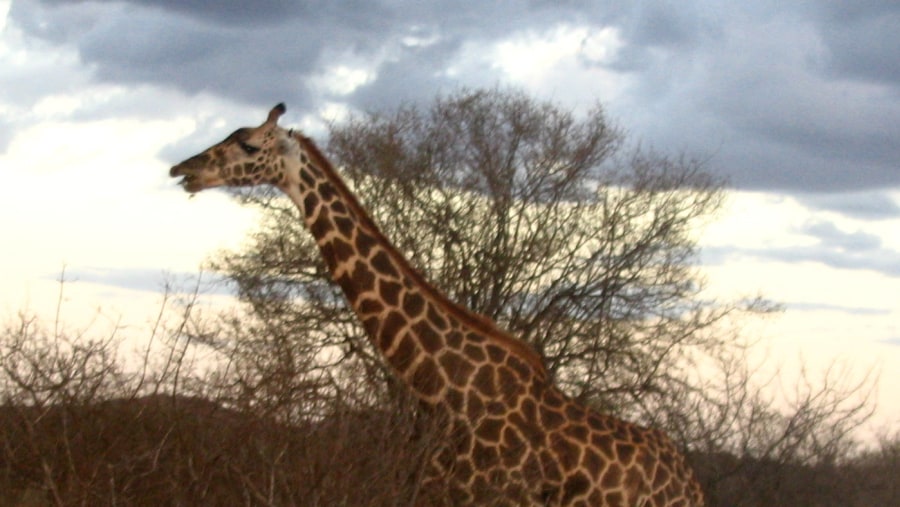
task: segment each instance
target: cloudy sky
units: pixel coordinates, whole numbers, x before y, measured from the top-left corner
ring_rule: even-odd
[[[190,200],[166,178],[167,167],[241,126],[258,124],[274,102],[288,103],[286,122],[322,139],[325,121],[339,121],[353,111],[391,108],[405,101],[424,101],[461,87],[512,85],[577,111],[600,101],[632,140],[666,153],[687,153],[708,160],[708,170],[727,177],[731,187],[727,210],[699,232],[711,293],[728,299],[759,293],[785,305],[785,313],[746,328],[763,339],[760,350],[786,369],[803,361],[820,367],[834,361],[860,375],[874,368],[882,374],[880,422],[900,426],[900,348],[900,32],[900,5],[895,0],[734,2],[701,0],[617,2],[591,1],[305,1],[210,2],[206,0],[134,0],[128,1],[0,0],[0,236],[2,243],[0,310],[9,316],[25,307],[41,312],[56,305],[55,279],[66,269],[65,317],[89,316],[138,327],[155,313],[166,273],[194,273],[217,248],[237,248],[257,218],[218,192]]]

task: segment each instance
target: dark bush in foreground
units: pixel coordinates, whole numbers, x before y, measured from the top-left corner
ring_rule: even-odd
[[[418,486],[424,457],[434,440],[426,422],[416,419],[412,405],[398,410],[349,410],[334,405],[329,416],[316,423],[286,425],[248,410],[228,409],[213,401],[195,397],[159,395],[75,405],[56,405],[42,408],[5,405],[0,410],[0,505],[23,506],[64,505],[188,505],[379,506],[412,505],[423,498]],[[791,465],[724,454],[690,456],[708,494],[708,505],[769,507],[806,505],[831,506],[900,505],[900,488],[895,481],[900,471],[900,448],[896,441],[882,444],[882,448],[841,464]]]

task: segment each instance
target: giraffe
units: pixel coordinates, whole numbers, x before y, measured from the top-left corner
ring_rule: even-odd
[[[371,342],[395,374],[426,405],[446,415],[446,439],[429,462],[427,484],[440,490],[442,502],[454,505],[677,506],[703,506],[702,492],[684,458],[665,434],[595,412],[566,396],[551,380],[541,358],[530,346],[500,329],[494,322],[453,302],[422,277],[384,235],[312,140],[277,123],[287,108],[278,103],[259,127],[238,129],[221,142],[171,168],[170,177],[181,177],[179,184],[191,194],[216,186],[274,185],[295,204],[315,240],[334,281],[340,286]]]

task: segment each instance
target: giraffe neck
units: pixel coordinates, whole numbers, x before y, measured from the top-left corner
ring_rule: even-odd
[[[445,371],[452,366],[438,357],[446,347],[461,350],[467,341],[492,342],[510,354],[515,356],[538,377],[546,377],[541,358],[524,343],[499,330],[490,320],[467,310],[449,300],[422,277],[384,236],[324,156],[309,139],[295,134],[302,147],[300,178],[303,184],[281,188],[301,211],[307,226],[314,237],[334,280],[341,288],[373,344],[421,398],[433,402],[439,401],[445,392],[446,379],[459,372]]]

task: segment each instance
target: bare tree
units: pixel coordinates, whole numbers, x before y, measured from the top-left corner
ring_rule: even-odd
[[[610,124],[599,105],[579,115],[511,90],[464,91],[437,99],[427,110],[408,105],[391,114],[369,114],[332,127],[328,152],[390,239],[442,290],[461,303],[493,319],[533,345],[545,357],[550,371],[572,396],[621,411],[639,397],[664,394],[687,349],[719,346],[716,338],[703,331],[735,308],[700,301],[701,280],[693,267],[696,251],[694,226],[719,208],[722,187],[695,160],[666,158],[647,151],[625,149],[621,132]],[[231,279],[259,322],[289,329],[280,332],[298,352],[326,351],[336,364],[364,363],[364,371],[381,372],[358,324],[329,279],[313,244],[289,204],[271,194],[250,193],[244,197],[268,210],[266,223],[254,236],[249,249],[224,255],[215,266]]]

